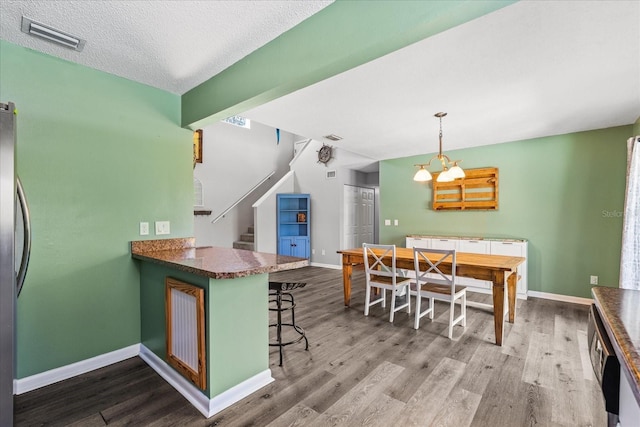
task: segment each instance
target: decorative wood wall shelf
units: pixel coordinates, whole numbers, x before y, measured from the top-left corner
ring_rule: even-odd
[[[466,178],[461,179],[457,179],[451,182],[446,182],[440,183],[436,181],[438,173],[434,173],[432,182],[433,188],[433,209],[437,211],[452,210],[498,210],[498,168],[492,168],[465,169]]]

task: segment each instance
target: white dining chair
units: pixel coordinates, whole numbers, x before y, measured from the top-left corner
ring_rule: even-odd
[[[365,268],[366,286],[364,315],[368,316],[370,307],[381,302],[382,308],[386,307],[386,291],[391,289],[391,304],[389,321],[393,322],[395,312],[405,308],[407,309],[407,313],[411,313],[411,299],[409,293],[410,278],[399,276],[396,269],[396,245],[380,245],[363,243],[363,251]],[[396,297],[403,289],[406,296],[406,302],[396,307]],[[370,301],[372,288],[380,289],[380,295],[377,299]]]
[[[410,288],[410,294],[416,296],[416,301],[414,325],[414,329],[418,329],[421,318],[428,314],[431,320],[434,316],[434,299],[449,302],[450,306],[448,337],[452,340],[453,326],[459,323],[466,329],[466,286],[455,286],[456,270],[456,255],[455,250],[445,250],[414,248],[414,265],[416,277]],[[442,262],[451,263],[451,274],[446,274],[441,271]],[[454,318],[456,301],[460,300],[461,311],[460,315]],[[427,310],[421,311],[422,298],[428,298],[429,304]],[[427,254],[437,254],[441,257],[436,261],[432,261]]]

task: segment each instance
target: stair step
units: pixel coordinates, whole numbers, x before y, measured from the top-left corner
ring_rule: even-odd
[[[254,226],[250,226],[249,228],[248,226],[248,232],[249,234],[253,234],[255,233]]]
[[[254,234],[252,233],[242,233],[240,237],[240,241],[245,242],[254,242]]]
[[[236,249],[241,249],[254,251],[255,249],[255,245],[253,242],[237,241],[233,243],[233,248]]]

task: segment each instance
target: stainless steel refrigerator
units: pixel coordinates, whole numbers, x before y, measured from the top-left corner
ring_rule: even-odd
[[[10,103],[0,103],[0,426],[13,426],[13,384],[16,372],[16,313],[17,299],[23,286],[29,259],[31,239],[29,212],[21,183],[16,173],[16,113],[15,104]]]

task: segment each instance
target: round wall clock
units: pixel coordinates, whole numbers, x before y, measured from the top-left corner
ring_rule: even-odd
[[[318,162],[326,165],[331,159],[332,157],[332,147],[328,145],[324,145],[317,151],[318,155]]]

